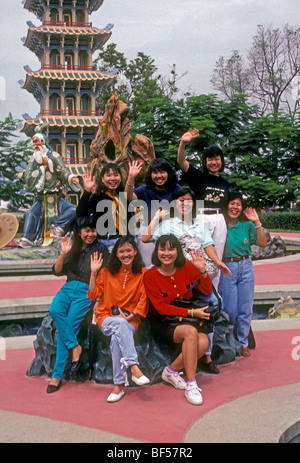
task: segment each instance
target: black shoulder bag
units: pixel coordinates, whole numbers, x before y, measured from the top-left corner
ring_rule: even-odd
[[[213,326],[215,322],[218,318],[220,314],[221,310],[221,306],[220,301],[217,305],[210,301],[205,301],[201,298],[201,294],[193,289],[199,284],[200,280],[198,280],[193,284],[192,284],[188,290],[183,296],[182,298],[176,298],[172,300],[170,304],[178,307],[189,309],[195,309],[202,308],[208,306],[204,311],[210,313],[210,318],[207,320],[201,319],[194,317],[170,316],[165,316],[162,320],[171,325],[177,325],[181,323],[196,324],[200,324],[204,332],[209,333],[213,331]],[[190,299],[184,299],[190,291],[193,291],[194,297]],[[213,289],[218,299],[219,300],[214,287]]]

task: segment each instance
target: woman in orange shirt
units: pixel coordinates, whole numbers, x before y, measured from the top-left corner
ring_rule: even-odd
[[[113,248],[110,258],[108,268],[103,268],[98,272],[102,265],[102,257],[95,253],[91,257],[91,271],[88,298],[100,300],[95,313],[97,323],[104,335],[111,336],[110,348],[112,356],[114,388],[106,401],[115,402],[121,399],[124,394],[124,385],[128,385],[126,369],[130,367],[132,380],[138,385],[149,384],[149,380],[141,371],[138,366],[138,358],[134,343],[134,337],[142,318],[146,317],[148,310],[148,299],[144,288],[143,277],[146,270],[143,266],[141,257],[135,242],[131,237],[126,236],[118,239]]]

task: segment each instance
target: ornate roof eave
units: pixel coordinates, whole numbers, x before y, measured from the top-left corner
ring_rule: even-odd
[[[33,94],[34,97],[38,103],[40,103],[42,98],[46,93],[46,89],[44,84],[43,86],[43,82],[36,79],[27,79],[27,76],[26,79],[25,83],[21,85],[21,89],[22,88],[26,89],[29,93]]]
[[[102,5],[104,1],[105,0],[90,0],[88,10],[89,14],[91,14],[93,12],[98,10]]]
[[[111,30],[102,30],[90,27],[90,28],[67,27],[59,26],[41,26],[36,28],[30,27],[28,30],[27,37],[23,41],[25,46],[37,56],[39,61],[46,50],[46,45],[49,34],[54,35],[68,37],[66,36],[77,37],[86,37],[88,38],[93,37],[93,44],[92,53],[94,53],[97,49],[102,48],[112,35]]]
[[[23,0],[23,8],[34,14],[41,20],[42,20],[43,14],[47,9],[47,4],[46,0]]]
[[[47,8],[47,4],[46,0],[23,0],[23,7],[29,11],[33,13],[41,20],[44,12]],[[98,10],[102,5],[104,1],[105,0],[91,0],[89,1],[88,10],[89,15],[93,12]]]
[[[77,176],[81,176],[87,173],[88,169],[88,164],[84,163],[85,164],[71,164],[67,163],[66,166],[70,172],[70,173],[75,175]]]
[[[108,85],[112,83],[116,77],[114,74],[105,74],[100,71],[96,70],[61,70],[41,69],[38,71],[27,72],[26,76],[26,80],[22,87],[23,88],[28,89],[32,81],[49,80],[65,81],[92,82],[96,82],[97,88],[102,83]]]
[[[30,119],[26,120],[24,124],[20,130],[20,132],[25,133],[28,137],[32,137],[35,133],[35,127],[43,123],[47,123],[49,127],[68,128],[82,128],[87,127],[98,128],[99,124],[102,119],[102,116],[53,116],[51,115],[47,116],[43,115],[39,115],[34,119]]]

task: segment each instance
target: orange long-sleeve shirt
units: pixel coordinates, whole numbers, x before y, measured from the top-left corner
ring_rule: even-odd
[[[148,298],[144,287],[143,276],[147,269],[143,268],[141,273],[134,274],[132,270],[128,270],[121,268],[117,274],[112,275],[107,268],[102,268],[99,273],[96,281],[96,285],[93,291],[88,291],[88,297],[93,300],[100,299],[95,315],[97,324],[101,327],[103,320],[111,314],[111,309],[112,305],[116,305],[130,312],[130,313],[134,312],[138,315],[130,322],[137,329],[141,321],[141,317],[144,318],[147,316],[149,304]]]

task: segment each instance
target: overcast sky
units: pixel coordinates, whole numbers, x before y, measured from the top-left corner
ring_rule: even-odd
[[[94,26],[100,29],[110,23],[114,24],[111,38],[108,43],[117,43],[117,49],[129,59],[134,59],[140,50],[153,58],[161,74],[167,76],[174,62],[179,75],[189,71],[179,82],[182,92],[190,89],[197,94],[213,92],[210,82],[213,67],[220,56],[230,56],[233,50],[237,50],[245,57],[249,49],[258,24],[270,25],[281,27],[287,23],[292,26],[300,26],[300,0],[104,0],[103,6],[89,17]],[[22,66],[29,65],[33,71],[39,69],[39,62],[35,55],[22,45],[21,37],[26,36],[28,28],[26,22],[30,19],[37,27],[41,23],[33,14],[24,9],[21,0],[0,0],[1,21],[0,34],[0,55],[1,59],[0,82],[0,119],[3,120],[10,111],[17,118],[22,118],[23,112],[35,117],[39,111],[39,106],[32,95],[20,88],[18,81],[27,75]]]

